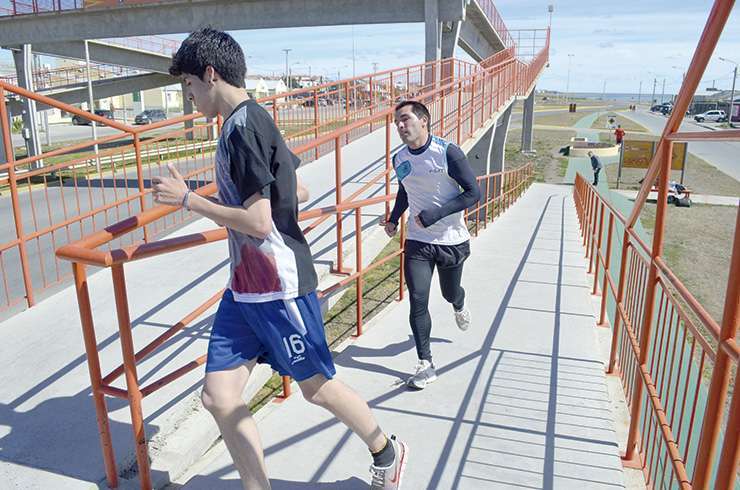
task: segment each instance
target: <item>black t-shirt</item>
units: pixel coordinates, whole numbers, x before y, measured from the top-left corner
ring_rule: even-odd
[[[220,201],[229,205],[239,206],[257,192],[270,200],[273,226],[272,232],[264,240],[229,229],[229,247],[231,262],[231,275],[229,286],[238,302],[260,302],[294,298],[314,291],[318,284],[309,247],[297,222],[298,208],[295,171],[301,162],[288,148],[269,114],[252,99],[240,104],[224,122],[216,154],[216,177]]]

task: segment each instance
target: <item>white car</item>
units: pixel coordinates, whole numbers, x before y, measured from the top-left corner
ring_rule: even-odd
[[[722,122],[726,120],[726,113],[722,110],[710,110],[703,113],[694,116],[694,120],[698,122],[705,122],[703,121],[712,122]]]

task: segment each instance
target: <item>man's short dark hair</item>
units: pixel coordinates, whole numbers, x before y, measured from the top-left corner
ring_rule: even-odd
[[[400,102],[395,108],[394,111],[395,113],[404,107],[408,106],[412,106],[412,111],[420,120],[423,116],[426,118],[428,127],[431,123],[431,118],[430,113],[428,109],[423,103],[417,101],[408,100]]]
[[[202,80],[207,66],[211,66],[226,83],[236,87],[245,88],[245,81],[246,67],[244,53],[239,45],[232,36],[224,32],[213,29],[209,27],[205,27],[190,34],[183,42],[173,57],[169,72],[172,76],[180,76],[184,74],[194,75]]]

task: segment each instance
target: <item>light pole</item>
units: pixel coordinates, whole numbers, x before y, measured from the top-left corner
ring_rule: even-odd
[[[352,78],[356,78],[355,67],[355,41],[354,30],[354,26],[353,24],[351,28],[352,40]]]
[[[639,83],[638,97],[637,104],[638,105],[640,104],[641,100],[641,95],[642,83],[642,79]]]
[[[567,105],[569,98],[569,85],[570,77],[571,61],[574,56],[574,54],[568,54],[568,68],[567,72],[566,89],[566,95],[565,102]]]
[[[730,99],[728,119],[728,122],[731,128],[733,127],[732,123],[732,119],[734,115],[734,108],[735,106],[734,101],[735,87],[738,69],[738,63],[734,61],[721,57],[719,57],[720,60],[734,64],[735,66],[733,73],[733,80]]]
[[[549,4],[548,7],[549,18],[549,22],[548,26],[551,27],[552,21],[552,16],[554,9],[554,8],[553,4]]]
[[[652,107],[652,105],[656,101],[655,97],[655,94],[657,82],[657,78],[655,77],[654,78],[653,89],[652,91],[651,101],[650,103]]]
[[[285,52],[285,69],[286,85],[289,92],[290,90],[290,86],[289,71],[288,60],[289,52],[292,51],[292,47],[287,49],[282,49],[283,52]]]
[[[661,98],[661,104],[665,103],[664,102],[664,100],[665,88],[666,78],[664,76],[663,80]]]

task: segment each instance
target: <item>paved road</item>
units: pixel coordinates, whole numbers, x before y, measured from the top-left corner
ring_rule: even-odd
[[[740,142],[689,142],[689,151],[740,182]],[[643,110],[632,112],[622,112],[621,114],[644,126],[654,134],[661,134],[668,119],[664,116],[656,114]],[[680,127],[681,131],[690,131],[705,132],[711,130],[699,125],[686,118]]]

